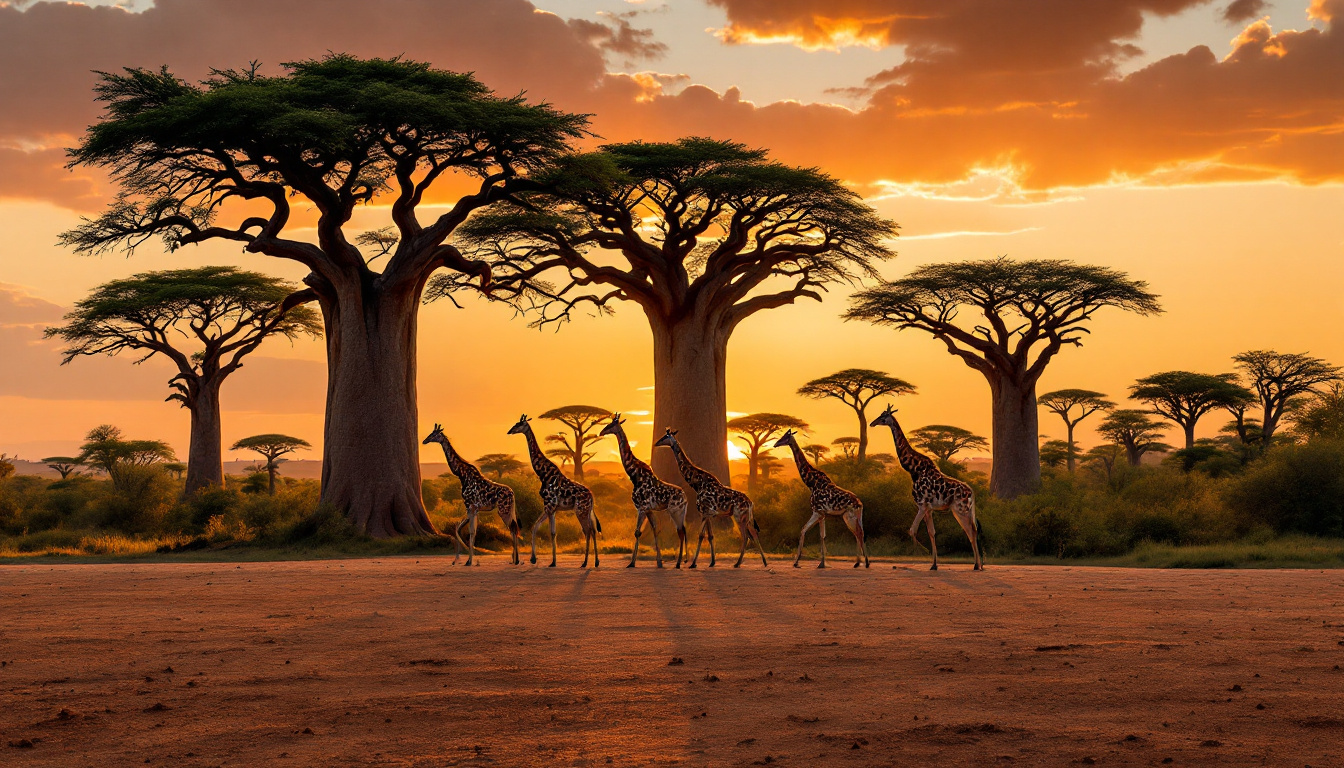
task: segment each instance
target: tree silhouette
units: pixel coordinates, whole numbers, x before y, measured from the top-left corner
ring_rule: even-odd
[[[503,475],[516,473],[522,470],[526,465],[512,454],[493,453],[484,455],[476,460],[477,467],[483,472],[495,473],[496,479],[502,479]]]
[[[574,468],[572,477],[581,483],[584,479],[584,465],[594,454],[585,450],[589,443],[598,438],[596,434],[611,416],[611,412],[597,407],[581,405],[571,405],[550,410],[541,414],[541,418],[553,420],[559,422],[570,430],[571,435],[567,436],[562,433],[546,437],[546,441],[560,446],[569,451]]]
[[[559,462],[562,472],[573,459],[573,452],[568,448],[552,448],[545,451],[545,455]],[[562,438],[562,435],[552,435],[546,438],[547,443]],[[587,457],[591,458],[593,454],[589,453]]]
[[[843,458],[851,461],[856,459],[859,442],[859,438],[850,436],[843,436],[833,440],[831,444],[839,449]]]
[[[990,386],[993,408],[991,492],[1002,498],[1012,498],[1036,488],[1040,481],[1036,384],[1049,362],[1066,345],[1080,345],[1096,312],[1105,307],[1115,307],[1145,315],[1161,312],[1158,301],[1144,283],[1112,269],[1053,260],[1012,261],[1004,257],[990,260],[925,265],[916,269],[907,277],[856,294],[845,318],[865,320],[899,329],[913,328],[929,333],[946,345],[949,352],[983,375]]]
[[[760,475],[760,482],[763,484],[769,481],[773,471],[781,467],[784,464],[778,458],[768,453],[761,453],[757,459],[757,464]]]
[[[1115,407],[1114,403],[1106,399],[1103,393],[1082,389],[1063,389],[1044,394],[1039,397],[1037,403],[1060,416],[1066,426],[1066,436],[1067,450],[1066,461],[1067,469],[1071,473],[1075,470],[1077,447],[1074,435],[1075,427],[1083,420],[1097,411],[1110,409]]]
[[[1329,388],[1318,392],[1294,414],[1292,433],[1302,439],[1308,441],[1319,439],[1344,440],[1344,384],[1336,383]]]
[[[759,458],[769,442],[787,429],[802,431],[810,430],[810,426],[805,421],[785,414],[763,412],[735,418],[727,422],[727,427],[730,431],[738,433],[738,439],[742,441],[747,449],[749,471],[748,476],[748,494],[755,493],[759,466]]]
[[[1167,450],[1171,447],[1160,442],[1164,429],[1160,422],[1155,421],[1148,412],[1135,409],[1117,409],[1110,412],[1097,427],[1097,432],[1125,449],[1128,461],[1131,466],[1139,466],[1143,455],[1150,452]]]
[[[955,455],[963,450],[984,450],[989,448],[989,442],[983,437],[963,428],[947,425],[928,425],[912,431],[909,436],[909,441],[913,444],[936,457],[942,466],[953,464]]]
[[[16,468],[11,459],[7,454],[0,453],[0,480],[3,480],[15,474]]]
[[[1197,422],[1203,415],[1216,408],[1231,408],[1254,400],[1253,394],[1236,382],[1236,374],[1202,374],[1183,371],[1171,371],[1154,374],[1138,380],[1130,389],[1130,398],[1145,403],[1157,414],[1177,424],[1184,432],[1184,449],[1192,449],[1195,444],[1194,432]]]
[[[796,391],[800,395],[816,399],[834,398],[843,402],[855,411],[859,426],[857,457],[861,463],[866,457],[868,441],[868,420],[865,407],[875,398],[887,395],[913,394],[917,389],[913,384],[876,370],[850,368],[810,381]]]
[[[170,361],[178,371],[169,381],[169,400],[175,400],[190,411],[191,425],[185,491],[189,496],[205,487],[223,485],[221,430],[221,386],[268,337],[321,336],[321,322],[316,312],[300,305],[315,298],[311,291],[300,291],[289,282],[223,265],[189,269],[142,273],[103,284],[77,303],[74,311],[65,316],[66,324],[46,329],[47,337],[58,337],[66,343],[63,365],[80,356],[115,355],[128,350],[137,355],[136,364],[158,355]]]
[[[230,450],[250,450],[259,454],[265,461],[263,468],[268,477],[268,492],[273,496],[275,492],[275,480],[281,456],[303,449],[311,448],[311,444],[303,439],[282,434],[268,433],[240,439],[233,444]]]
[[[148,466],[157,463],[175,461],[177,457],[171,447],[165,442],[152,440],[125,440],[120,429],[112,425],[100,425],[89,432],[77,458],[81,464],[92,467],[106,474],[117,490],[125,492],[130,489],[132,471],[128,468]]]
[[[1049,440],[1041,445],[1040,454],[1042,466],[1054,468],[1062,465],[1066,465],[1072,454],[1070,443],[1063,440]]]
[[[247,251],[296,262],[310,271],[303,281],[316,292],[325,323],[329,367],[320,502],[347,515],[359,531],[376,536],[432,533],[421,499],[416,394],[417,315],[424,283],[437,268],[459,270],[488,283],[489,266],[467,260],[446,240],[471,213],[527,185],[526,174],[567,149],[567,142],[585,134],[586,119],[514,97],[497,97],[473,77],[402,59],[359,59],[345,54],[286,64],[284,73],[266,77],[255,68],[218,71],[202,85],[187,83],[164,69],[101,73],[95,91],[106,112],[71,152],[72,164],[106,169],[122,191],[103,215],[63,235],[64,243],[85,254],[120,248],[130,251],[159,235],[170,249],[215,240],[240,242]],[[387,211],[397,244],[359,247],[351,230],[356,209],[382,195]],[[291,230],[291,205],[314,210],[313,240],[298,240]],[[444,210],[428,222],[420,219],[424,204]],[[369,264],[385,253],[378,272]]]
[[[181,480],[185,475],[188,469],[188,464],[181,462],[167,462],[162,465],[164,470],[172,474],[175,479]]]
[[[1112,443],[1092,447],[1082,457],[1082,462],[1099,465],[1103,468],[1108,483],[1112,481],[1115,464],[1118,459],[1126,454],[1126,450],[1123,446]]]
[[[810,459],[814,465],[821,463],[830,452],[830,447],[818,444],[809,444],[802,447],[801,449]]]
[[[758,312],[791,304],[801,298],[819,299],[826,285],[875,275],[873,263],[891,256],[884,241],[896,234],[895,224],[878,216],[853,190],[814,168],[792,167],[768,160],[765,152],[733,142],[687,137],[676,142],[611,144],[591,153],[568,156],[539,178],[546,191],[514,197],[518,205],[511,211],[491,211],[468,222],[459,232],[460,242],[497,264],[493,295],[536,309],[538,325],[567,319],[579,307],[607,313],[616,301],[633,301],[644,312],[653,335],[655,399],[653,433],[660,434],[669,427],[679,430],[679,442],[700,466],[728,482],[725,372],[729,337],[741,322]],[[667,452],[654,453],[654,468],[666,477],[677,477],[674,458]],[[464,282],[451,277],[435,278],[430,295],[449,295]]]
[[[1284,415],[1294,398],[1314,392],[1322,385],[1341,380],[1340,368],[1329,364],[1323,360],[1301,353],[1280,353],[1270,350],[1256,350],[1238,354],[1233,358],[1258,398],[1262,409],[1260,424],[1262,447],[1268,447]]]
[[[76,457],[55,456],[41,459],[43,463],[60,474],[62,480],[68,479],[71,474],[76,474],[79,467],[82,466],[82,462]]]

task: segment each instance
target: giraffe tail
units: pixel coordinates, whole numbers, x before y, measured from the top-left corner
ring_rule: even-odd
[[[760,527],[758,522],[753,516],[752,524],[756,532],[759,533],[760,531]]]
[[[598,517],[595,510],[594,510],[592,514],[594,522],[596,529],[599,534],[603,531]]]

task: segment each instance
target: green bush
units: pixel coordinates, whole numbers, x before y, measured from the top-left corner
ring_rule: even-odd
[[[1304,444],[1276,447],[1248,468],[1245,474],[1234,481],[1226,495],[1227,504],[1247,521],[1267,525],[1279,533],[1296,532],[1319,536],[1344,537],[1344,442],[1321,439]]]

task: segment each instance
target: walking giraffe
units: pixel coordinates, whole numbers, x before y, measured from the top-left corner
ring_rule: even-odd
[[[974,570],[983,570],[983,562],[979,547],[980,526],[976,517],[974,493],[968,484],[942,474],[933,460],[915,450],[908,441],[895,416],[896,410],[889,405],[886,410],[871,422],[870,426],[890,426],[899,461],[912,478],[912,493],[918,510],[908,533],[918,545],[917,530],[922,519],[926,524],[933,560],[931,570],[938,570],[938,562],[933,515],[934,511],[950,510],[971,542],[974,558]]]
[[[476,467],[462,458],[451,445],[440,425],[436,423],[432,432],[424,440],[422,444],[439,443],[444,451],[450,471],[459,479],[466,516],[455,528],[454,535],[457,543],[454,564],[460,555],[461,541],[460,533],[463,525],[470,522],[467,566],[473,565],[478,513],[485,511],[496,510],[506,528],[510,531],[513,548],[511,562],[516,566],[520,561],[519,548],[520,526],[515,513],[515,501],[513,488],[487,480]]]
[[[741,550],[734,566],[739,568],[745,556],[748,540],[754,541],[761,555],[763,565],[769,567],[760,541],[759,526],[754,520],[752,502],[745,494],[725,486],[711,473],[693,464],[685,454],[675,437],[676,431],[668,428],[663,436],[655,443],[655,447],[662,446],[672,449],[682,476],[695,493],[697,510],[702,520],[696,550],[688,567],[696,568],[701,546],[707,533],[710,547],[710,567],[714,567],[716,556],[712,520],[716,517],[730,517],[737,523],[741,537]]]
[[[790,447],[801,479],[810,490],[811,516],[802,529],[793,567],[799,567],[806,533],[815,524],[820,524],[821,552],[818,568],[826,568],[826,542],[825,523],[827,515],[841,517],[856,539],[856,559],[853,567],[858,568],[860,564],[869,567],[863,528],[863,506],[859,498],[854,494],[837,486],[826,473],[811,465],[798,444],[793,429],[788,429],[772,447]]]
[[[632,501],[637,511],[637,517],[631,559],[627,567],[635,567],[644,521],[648,520],[653,536],[657,567],[663,567],[657,529],[653,514],[657,510],[665,510],[676,527],[679,539],[676,568],[681,568],[686,542],[685,519],[688,506],[685,492],[679,487],[663,481],[656,476],[649,465],[635,457],[623,428],[624,421],[617,412],[609,424],[600,432],[599,436],[613,435],[617,438],[620,457],[624,468],[632,483]]]
[[[539,493],[543,502],[543,512],[533,526],[531,533],[531,563],[536,564],[535,539],[537,532],[543,521],[549,521],[552,553],[552,561],[548,567],[556,567],[556,531],[555,512],[563,510],[574,510],[585,537],[585,553],[581,568],[587,567],[590,546],[593,552],[594,567],[599,567],[599,559],[597,535],[602,530],[594,510],[594,499],[590,489],[565,476],[553,462],[545,456],[536,439],[527,416],[523,415],[507,434],[525,434],[533,468],[541,483]]]

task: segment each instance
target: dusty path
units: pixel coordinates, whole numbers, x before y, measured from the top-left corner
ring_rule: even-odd
[[[436,558],[245,564],[2,566],[0,573],[0,762],[4,766],[686,765],[1201,765],[1344,766],[1344,571],[1190,571],[997,567],[978,575],[958,565],[936,573],[875,563],[871,571],[795,569],[626,570],[611,556],[600,571],[580,573],[568,557],[559,569],[513,568],[496,556],[469,570]]]

